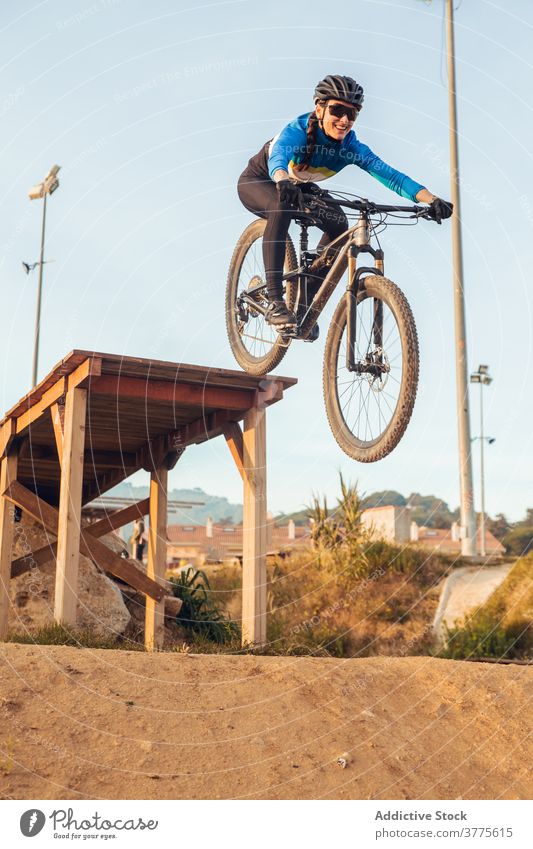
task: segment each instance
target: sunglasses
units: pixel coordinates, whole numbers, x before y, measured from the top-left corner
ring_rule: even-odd
[[[358,107],[339,104],[328,104],[329,114],[339,119],[346,115],[349,121],[354,121],[359,111]]]

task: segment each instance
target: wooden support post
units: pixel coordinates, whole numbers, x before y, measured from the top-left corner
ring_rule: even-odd
[[[76,624],[77,594],[77,584],[80,548],[81,510],[87,393],[87,389],[75,388],[67,391],[65,408],[58,526],[57,559],[54,614],[56,622],[71,625]]]
[[[13,511],[13,506],[4,496],[0,494],[0,639],[4,639],[8,629],[8,614],[10,602],[9,591],[11,572],[11,561],[14,530]],[[0,493],[4,492],[7,487],[17,478],[17,452],[12,450],[1,460],[0,487]]]
[[[149,530],[147,576],[153,580],[162,583],[165,574],[167,551],[167,489],[168,471],[165,463],[151,473],[150,488]],[[152,651],[163,648],[164,630],[164,598],[159,602],[147,596],[146,601],[145,630],[145,646],[148,651]]]
[[[262,645],[266,643],[266,539],[266,409],[262,406],[249,409],[244,418],[243,447],[243,594],[242,619],[242,634],[243,644]]]

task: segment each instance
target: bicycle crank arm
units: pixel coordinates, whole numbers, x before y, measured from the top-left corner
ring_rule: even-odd
[[[267,311],[268,307],[258,303],[249,292],[243,292],[241,296],[242,300],[256,311],[265,316]]]

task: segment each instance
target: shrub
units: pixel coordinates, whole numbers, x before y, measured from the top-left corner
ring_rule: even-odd
[[[180,572],[179,578],[171,578],[173,594],[182,600],[183,604],[176,618],[178,623],[188,629],[216,643],[224,644],[233,642],[239,635],[239,628],[237,624],[226,617],[221,609],[211,599],[211,588],[206,574],[201,570],[195,570],[192,566]]]
[[[515,628],[509,628],[497,623],[490,617],[485,615],[475,617],[464,626],[458,625],[450,629],[446,627],[446,644],[439,656],[454,659],[490,658],[506,658],[510,659],[519,657],[521,653],[522,634]]]

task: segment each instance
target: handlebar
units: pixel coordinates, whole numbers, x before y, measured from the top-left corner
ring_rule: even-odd
[[[358,200],[338,199],[333,197],[327,192],[321,189],[315,189],[311,192],[307,193],[302,192],[302,198],[303,206],[312,208],[313,205],[320,206],[322,201],[329,206],[336,206],[349,208],[361,212],[372,214],[381,212],[386,213],[403,212],[410,213],[417,217],[427,217],[428,207],[415,205],[389,205],[379,204],[364,198]]]

